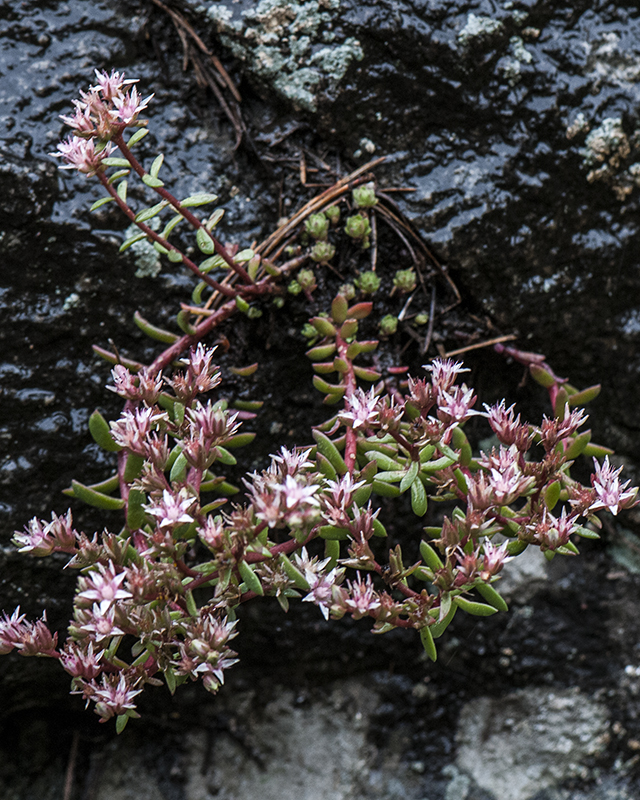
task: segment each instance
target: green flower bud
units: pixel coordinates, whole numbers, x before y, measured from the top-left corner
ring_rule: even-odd
[[[305,222],[305,230],[311,237],[317,240],[325,240],[327,236],[329,225],[329,221],[323,213],[311,215]]]
[[[422,311],[424,312],[419,312],[416,316],[414,320],[416,325],[422,326],[428,323],[429,319],[429,313]]]
[[[342,295],[345,299],[349,301],[353,299],[356,295],[356,290],[355,286],[351,283],[345,283],[338,288],[338,294]]]
[[[378,201],[375,195],[375,189],[373,181],[358,187],[353,190],[352,194],[355,205],[360,208],[367,208],[374,207]]]
[[[379,331],[380,335],[385,336],[390,336],[396,333],[398,325],[398,318],[390,314],[386,314],[380,321],[379,326]]]
[[[297,280],[292,280],[289,284],[287,288],[288,292],[294,296],[299,294],[302,292],[302,288]]]
[[[345,228],[346,234],[352,238],[357,239],[362,239],[369,236],[371,232],[371,227],[368,218],[360,214],[347,217]]]
[[[367,271],[362,273],[356,281],[356,284],[362,293],[367,294],[373,294],[380,288],[381,280],[375,272],[371,271]]]
[[[274,298],[273,299],[273,305],[277,308],[279,309],[283,307],[285,303],[285,299],[283,297],[279,296]]]
[[[309,323],[305,323],[301,331],[303,337],[310,340],[317,338],[319,334],[317,329],[313,325]]]
[[[320,263],[327,263],[335,254],[335,247],[327,241],[317,241],[311,252],[311,257],[313,261]]]
[[[416,287],[416,276],[413,269],[408,269],[396,271],[393,280],[393,284],[400,292],[407,293],[413,291]]]
[[[315,273],[310,269],[301,269],[297,277],[297,282],[301,290],[306,292],[310,292],[317,288]]]
[[[340,210],[339,206],[335,205],[325,209],[324,213],[331,223],[333,225],[337,224],[339,220],[340,216]]]

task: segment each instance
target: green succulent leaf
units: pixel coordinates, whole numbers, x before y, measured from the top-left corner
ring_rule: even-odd
[[[146,238],[146,234],[141,232],[130,237],[123,242],[119,249],[119,252],[123,252],[127,249],[132,245],[139,241]]]
[[[149,174],[145,174],[141,177],[144,184],[151,188],[159,188],[164,186],[164,182],[157,178]]]
[[[132,147],[142,140],[150,131],[146,128],[139,128],[136,132],[132,134],[127,143],[127,145],[130,149]]]
[[[72,485],[74,496],[81,500],[89,505],[106,510],[119,510],[124,508],[125,502],[123,499],[109,496],[88,487],[73,479]]]
[[[103,206],[108,203],[114,201],[114,197],[108,196],[99,199],[92,204],[89,210],[92,212]]]
[[[184,207],[195,207],[214,202],[218,199],[216,195],[202,192],[191,195],[180,201],[180,205]]]
[[[430,660],[434,662],[437,660],[437,651],[433,636],[429,627],[425,626],[420,631],[420,638],[425,651]]]
[[[144,209],[136,215],[135,220],[136,223],[141,222],[145,222],[150,219],[154,217],[168,205],[168,201],[164,200],[159,203],[149,208]]]
[[[89,430],[95,442],[103,449],[110,452],[115,452],[119,451],[123,448],[115,442],[111,433],[110,426],[97,409],[91,415],[89,419]]]

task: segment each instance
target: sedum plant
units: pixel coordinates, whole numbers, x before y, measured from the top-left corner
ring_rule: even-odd
[[[538,425],[525,422],[503,401],[479,411],[474,390],[462,382],[463,364],[445,358],[432,361],[421,375],[399,380],[397,367],[382,373],[370,359],[379,342],[360,333],[374,311],[369,295],[377,290],[375,269],[360,274],[360,299],[351,283],[304,326],[317,389],[332,413],[299,447],[274,453],[267,468],[244,476],[245,500],[232,504],[227,497],[235,490],[219,471],[237,462],[233,451],[254,439],[240,427],[261,405],[245,401],[233,408],[217,394],[223,377],[207,339],[216,327],[235,314],[260,315],[259,299],[283,303],[295,272],[298,287],[309,297],[316,287],[313,269],[333,258],[335,226],[355,182],[353,205],[360,212],[347,220],[347,235],[368,247],[369,219],[376,202],[374,184],[357,174],[308,204],[307,219],[293,218],[305,243],[282,262],[259,247],[238,253],[224,247],[214,233],[223,211],[201,218],[193,210],[216,200],[203,192],[178,201],[161,181],[162,154],[146,169],[131,151],[148,130],[139,116],[152,98],[141,99],[133,82],[115,72],[97,73],[97,84],[75,101],[75,114],[63,118],[74,134],[57,148],[64,167],[98,179],[107,193],[92,208],[113,202],[140,230],[120,248],[144,238],[172,262],[183,264],[199,278],[191,303],[177,315],[183,336],[158,329],[137,315],[138,324],[166,347],[147,367],[96,348],[113,365],[111,389],[125,401],[121,417],[109,423],[96,411],[90,419],[91,434],[102,447],[117,454],[117,472],[93,487],[74,480],[70,494],[90,504],[123,514],[119,529],[89,535],[74,529],[71,512],[45,520],[33,519],[13,539],[21,552],[38,557],[64,552],[78,575],[73,614],[64,643],[48,629],[45,618],[29,622],[18,609],[0,619],[0,651],[54,658],[72,677],[72,690],[93,705],[102,722],[115,717],[118,732],[136,712],[136,698],[146,685],[166,684],[172,693],[184,682],[199,680],[214,693],[237,658],[231,643],[238,634],[237,608],[246,602],[274,596],[285,612],[296,598],[316,605],[325,619],[368,618],[376,634],[403,627],[416,631],[429,658],[437,659],[436,643],[458,611],[483,617],[508,609],[496,587],[504,564],[533,546],[548,556],[577,554],[576,538],[597,538],[598,510],[616,513],[635,504],[637,490],[620,481],[620,470],[596,459],[589,487],[570,476],[575,458],[609,452],[590,443],[582,405],[597,395],[598,386],[580,392],[552,372],[543,357],[506,348],[549,391],[553,412]],[[415,523],[409,534],[415,556],[408,559],[399,545],[385,552],[384,499],[406,495]],[[475,455],[463,428],[471,417],[481,417],[496,445]],[[170,236],[184,223],[192,228],[201,258],[196,264]],[[157,203],[135,209],[126,190],[133,177],[156,194]],[[394,282],[406,292],[414,283],[414,274],[406,272]],[[427,526],[424,520],[431,505],[442,504]],[[250,375],[256,365],[235,372]]]

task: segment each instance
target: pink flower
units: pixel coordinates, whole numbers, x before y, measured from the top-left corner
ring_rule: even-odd
[[[40,557],[47,556],[53,552],[55,543],[47,523],[34,517],[26,525],[23,532],[15,531],[12,541],[19,548],[19,552],[27,552]]]
[[[149,405],[154,405],[162,389],[163,380],[161,375],[153,377],[143,370],[137,375],[133,375],[124,365],[118,364],[111,370],[114,386],[106,385],[108,389],[129,400],[143,400]]]
[[[506,409],[504,399],[500,403],[490,407],[485,404],[486,414],[487,418],[492,429],[501,443],[508,446],[515,445],[519,451],[524,452],[528,449],[532,441],[533,435],[529,430],[529,426],[520,422],[520,414],[515,418],[513,405]]]
[[[171,529],[183,524],[189,524],[193,522],[193,513],[197,500],[184,488],[175,493],[164,489],[162,499],[144,506],[145,512],[157,518],[157,524],[160,529],[167,528]]]
[[[504,564],[512,560],[513,557],[508,555],[508,541],[498,546],[494,545],[490,540],[485,540],[483,544],[482,551],[483,555],[480,576],[484,582],[488,582],[490,578],[500,572]]]
[[[289,475],[295,476],[299,472],[315,465],[308,458],[312,449],[288,451],[283,445],[278,455],[271,456],[273,466],[278,465],[276,468],[278,472],[284,476]]]
[[[126,409],[118,420],[110,422],[111,432],[116,443],[130,450],[134,453],[140,455],[146,455],[146,441],[151,431],[169,421],[165,412],[159,412],[155,407],[141,407],[131,411]]]
[[[98,606],[102,615],[107,609],[117,601],[132,598],[132,594],[120,587],[126,576],[125,572],[116,573],[113,564],[106,565],[98,564],[85,575],[80,577],[78,581],[79,591],[78,596]]]
[[[60,663],[64,670],[74,677],[82,678],[87,680],[91,680],[99,675],[102,670],[100,662],[104,653],[104,650],[94,654],[93,641],[79,643],[74,641],[68,640],[60,655]]]
[[[187,358],[181,359],[181,363],[187,366],[187,374],[177,374],[172,380],[168,381],[181,401],[191,400],[195,394],[208,392],[219,384],[221,379],[218,366],[211,362],[216,348],[207,348],[200,342],[195,349],[194,347]]]
[[[179,675],[188,675],[193,679],[201,678],[206,689],[214,693],[224,681],[224,670],[237,663],[236,654],[227,647],[227,643],[237,635],[235,628],[236,623],[203,609],[197,623],[184,625],[186,640],[178,643],[180,658],[173,662]]]
[[[610,467],[608,455],[601,467],[594,457],[594,464],[595,472],[591,477],[591,483],[596,493],[597,499],[591,506],[589,510],[593,511],[606,508],[615,515],[622,509],[628,509],[637,504],[636,496],[638,492],[638,487],[628,488],[631,481],[621,484],[619,478],[622,468],[621,466],[616,470]]]
[[[376,395],[373,387],[367,392],[359,388],[352,395],[346,398],[346,410],[339,413],[339,417],[340,421],[355,430],[361,429],[365,430],[374,427],[379,423],[380,401]]]
[[[489,480],[492,495],[497,505],[509,505],[519,498],[527,493],[535,484],[535,478],[524,476],[517,465],[513,464],[501,472],[496,469],[491,469]]]
[[[96,147],[95,140],[75,136],[58,144],[58,152],[49,155],[63,158],[66,163],[60,169],[76,169],[90,177],[102,169],[102,161],[113,151],[113,146],[110,142],[101,147]]]
[[[460,386],[454,386],[448,391],[443,390],[439,392],[437,415],[440,420],[448,424],[465,422],[470,416],[480,414],[480,412],[471,410],[477,399],[472,389],[468,389],[465,385]]]
[[[328,480],[325,489],[322,494],[323,515],[328,523],[342,527],[346,527],[351,521],[348,512],[352,504],[356,491],[366,483],[362,481],[355,482],[351,474],[348,472],[337,481]]]
[[[206,546],[215,553],[226,545],[228,538],[225,534],[225,528],[221,518],[217,518],[212,516],[207,516],[204,524],[198,531],[199,537]]]
[[[580,426],[584,424],[588,418],[583,409],[576,409],[570,412],[568,404],[565,407],[564,420],[556,418],[551,419],[544,417],[540,430],[541,442],[547,452],[554,448],[558,442],[574,434]]]
[[[101,685],[91,684],[93,689],[91,698],[96,702],[96,712],[101,718],[101,723],[113,717],[128,713],[129,716],[136,716],[133,698],[143,690],[134,688],[130,684],[130,680],[121,672],[120,675],[102,675]]]
[[[437,396],[449,391],[456,381],[458,374],[470,371],[464,368],[462,362],[455,362],[450,359],[441,359],[437,358],[429,365],[422,365],[426,370],[431,372],[431,378],[434,389]]]
[[[431,383],[424,379],[414,379],[409,377],[408,382],[408,386],[410,394],[410,398],[423,413],[428,411],[435,404],[435,395]]]
[[[41,619],[34,623],[26,622],[21,624],[20,641],[14,644],[15,648],[19,650],[20,654],[24,656],[52,656],[56,648],[57,642],[57,634],[52,634],[46,623],[46,612],[44,612]]]
[[[189,408],[187,412],[190,424],[190,432],[193,439],[197,439],[200,435],[212,445],[223,445],[237,431],[242,423],[236,422],[238,413],[230,414],[221,408],[214,405],[209,401],[206,406],[197,401],[194,408]]]
[[[545,507],[542,518],[538,522],[527,525],[527,529],[533,532],[535,541],[539,544],[541,550],[556,550],[558,547],[566,545],[575,529],[576,525],[574,516],[568,516],[564,507],[559,518],[554,517]]]
[[[113,636],[124,635],[124,631],[115,623],[115,609],[112,605],[103,612],[100,611],[100,606],[96,603],[90,612],[80,615],[84,619],[84,623],[78,629],[81,634],[83,633],[95,638],[96,642],[100,642]]]
[[[120,122],[129,125],[135,122],[140,112],[146,108],[149,102],[154,96],[154,94],[149,95],[143,102],[135,86],[133,86],[127,94],[119,94],[113,97],[112,101],[117,111],[113,116]]]
[[[23,532],[15,531],[12,542],[19,547],[19,552],[27,552],[35,556],[45,556],[55,551],[61,551],[69,553],[75,553],[78,534],[72,527],[72,518],[70,509],[65,516],[59,516],[52,512],[52,520],[48,523],[35,517],[28,523]]]
[[[303,598],[303,601],[312,602],[316,604],[320,609],[325,619],[328,620],[332,598],[332,589],[339,577],[341,570],[334,569],[324,575],[317,575],[314,573],[305,573],[311,591]]]
[[[372,584],[371,575],[367,575],[366,581],[362,582],[362,577],[359,572],[357,580],[354,582],[348,581],[349,595],[345,597],[343,603],[346,608],[356,620],[364,617],[369,616],[370,612],[375,612],[379,610],[381,606],[380,599]]]
[[[96,68],[95,73],[97,82],[97,86],[91,87],[91,91],[99,91],[104,99],[108,101],[120,96],[125,85],[135,84],[138,79],[129,79],[125,80],[124,73],[119,73],[113,70],[110,75],[105,71],[98,71]]]
[[[29,623],[24,623],[25,615],[20,613],[20,607],[18,606],[10,617],[5,612],[0,620],[0,655],[8,653],[18,645],[22,640],[24,634],[28,629]]]
[[[84,138],[87,138],[96,132],[94,121],[91,115],[91,110],[87,104],[75,99],[74,102],[75,110],[72,116],[59,115],[64,123],[73,129],[75,134]]]
[[[457,561],[456,576],[453,586],[461,586],[465,584],[473,582],[477,574],[479,550],[475,550],[470,553],[466,553],[461,547],[457,547],[454,553]]]

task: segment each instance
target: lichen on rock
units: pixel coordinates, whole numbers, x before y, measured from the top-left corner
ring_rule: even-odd
[[[304,2],[285,2],[281,0],[261,0],[256,7],[242,11],[239,15],[229,6],[216,3],[206,7],[206,14],[216,25],[221,41],[247,67],[249,72],[276,91],[282,98],[292,103],[296,109],[315,112],[322,97],[332,98],[351,63],[363,59],[363,50],[358,40],[341,34],[339,23],[340,0],[308,0]]]

